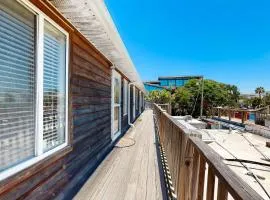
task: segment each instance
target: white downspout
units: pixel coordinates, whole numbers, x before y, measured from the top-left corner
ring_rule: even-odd
[[[128,124],[133,128],[134,128],[134,124],[131,123],[130,108],[130,96],[131,96],[130,92],[131,88],[130,90],[131,85],[132,85],[136,84],[134,82],[130,82],[128,85]],[[134,100],[134,97],[133,98]]]

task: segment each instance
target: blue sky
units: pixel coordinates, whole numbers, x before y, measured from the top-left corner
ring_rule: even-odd
[[[264,0],[178,0],[105,0],[105,1],[131,57],[143,80],[155,80],[158,76],[195,75],[203,75],[207,78],[223,82],[237,85],[243,93],[252,92],[258,86],[263,86],[270,91],[270,0]]]

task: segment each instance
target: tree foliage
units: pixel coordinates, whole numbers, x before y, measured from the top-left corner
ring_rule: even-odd
[[[203,88],[204,96],[204,101],[203,105],[204,115],[210,115],[210,114],[212,107],[222,106],[223,107],[234,107],[236,106],[239,99],[240,93],[237,87],[233,85],[230,85],[211,80],[204,80],[204,90]],[[199,116],[201,103],[202,80],[193,79],[188,82],[184,87],[185,88],[192,94],[193,106],[193,107],[190,113],[195,116]]]
[[[264,87],[258,87],[255,89],[255,93],[258,94],[260,99],[262,99],[262,94],[266,93],[265,92],[265,91]]]
[[[241,99],[241,107],[252,108],[254,109],[257,108],[268,106],[270,106],[270,94],[265,94],[263,97],[262,94],[264,93],[266,92],[261,93],[261,96],[257,97],[253,97],[251,98],[243,97]],[[261,88],[263,87],[258,87]],[[258,88],[255,90],[256,91]],[[259,94],[258,92],[256,93]]]
[[[200,112],[201,99],[202,85],[202,80],[192,79],[185,84],[185,86],[178,88],[172,92],[164,90],[160,91],[154,91],[149,93],[148,100],[157,103],[171,103],[173,108],[173,114],[178,115],[188,115],[199,116]],[[237,87],[233,85],[229,85],[211,80],[204,80],[204,102],[203,106],[204,110],[204,115],[209,115],[212,107],[220,106],[235,107],[237,104],[239,99],[240,93]]]
[[[157,90],[155,91],[151,91],[146,98],[146,100],[156,103],[160,104],[171,103],[172,101],[172,96],[171,92],[164,89],[164,90],[159,91]]]

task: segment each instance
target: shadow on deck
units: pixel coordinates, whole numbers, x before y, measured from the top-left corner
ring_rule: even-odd
[[[128,131],[125,135],[116,145],[110,154],[105,159],[81,189],[75,197],[75,199],[80,200],[100,199],[105,200],[118,200],[125,199],[129,200],[136,199],[144,199],[151,200],[166,199],[163,176],[160,163],[160,158],[157,146],[156,141],[153,117],[153,110],[146,110],[135,123],[135,128]]]

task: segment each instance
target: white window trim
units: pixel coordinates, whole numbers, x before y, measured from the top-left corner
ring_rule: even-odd
[[[111,137],[112,141],[114,141],[120,136],[121,132],[122,117],[121,116],[122,111],[121,106],[121,100],[122,96],[121,87],[121,76],[112,66],[112,70],[111,87]],[[119,105],[118,103],[119,109],[119,131],[116,133],[114,133],[114,109],[115,105],[114,100],[114,81],[115,77],[119,78],[120,82],[119,80],[120,86],[119,85],[120,93],[119,95],[120,101]]]
[[[36,25],[37,29],[36,50],[36,57],[37,79],[36,85],[37,91],[36,89],[37,94],[36,101],[37,101],[36,108],[36,127],[35,134],[36,138],[35,151],[35,157],[18,164],[7,169],[0,173],[0,181],[1,181],[29,167],[35,164],[49,156],[55,153],[68,146],[69,124],[68,111],[68,101],[69,101],[68,97],[69,91],[68,85],[69,72],[68,68],[69,64],[69,35],[67,31],[66,31],[51,19],[47,16],[39,9],[33,5],[33,4],[26,0],[17,0],[20,4],[24,6],[31,12],[35,13],[37,18]],[[43,43],[44,35],[44,20],[46,20],[66,36],[66,97],[66,117],[65,142],[62,144],[44,153],[43,153],[43,109],[43,53],[44,47]]]
[[[128,113],[128,81],[125,79],[123,79],[123,98],[124,96],[123,101],[123,114],[125,117]]]

